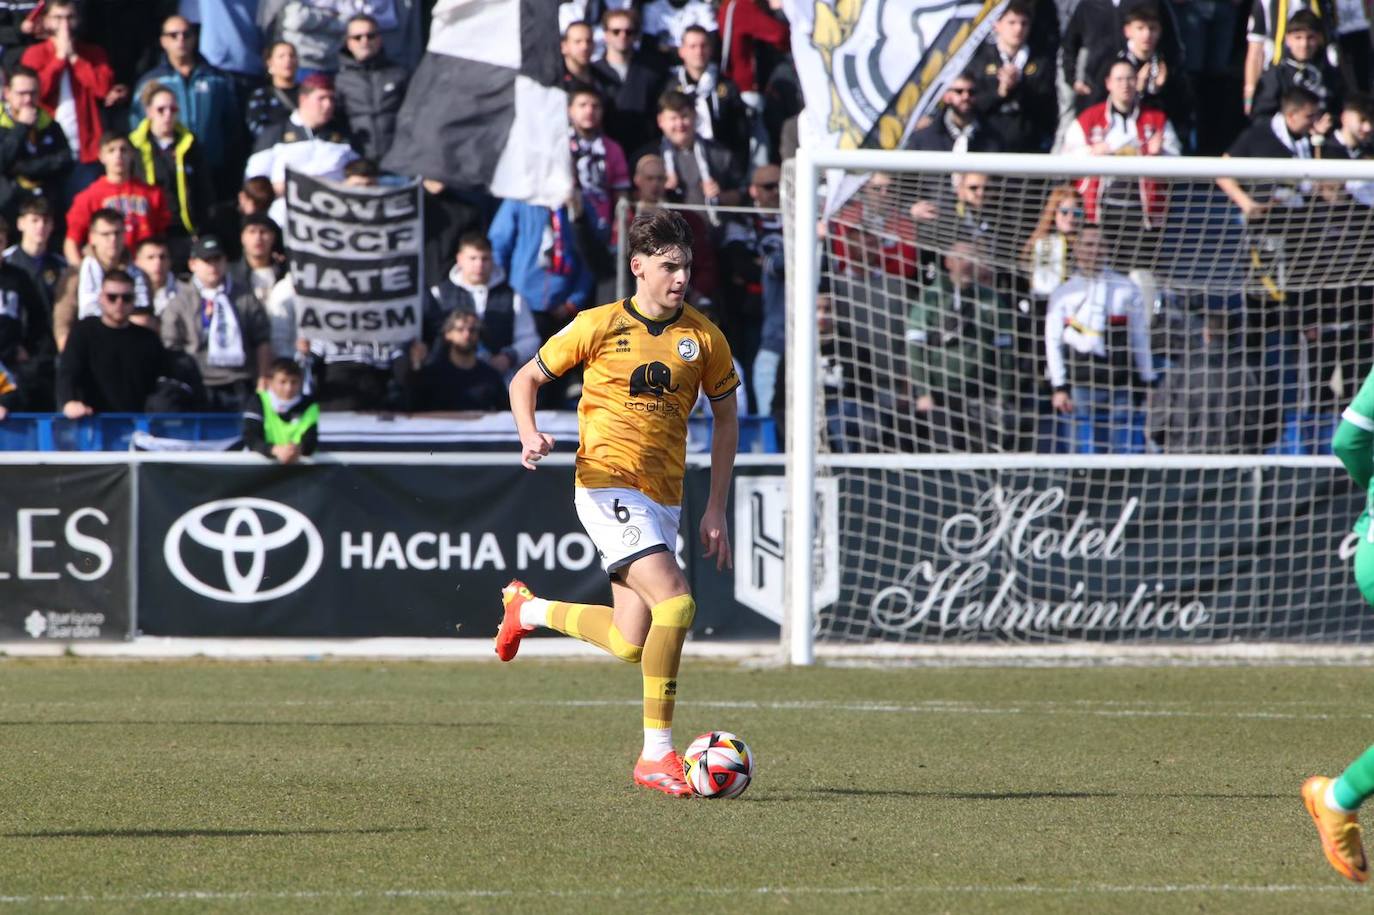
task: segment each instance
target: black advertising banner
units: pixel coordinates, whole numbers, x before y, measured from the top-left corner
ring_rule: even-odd
[[[0,477],[0,610],[0,640],[54,640],[125,639],[131,634],[130,605],[130,556],[131,468],[122,464],[108,465],[78,465],[6,466]]]
[[[607,603],[610,588],[595,550],[572,509],[573,468],[546,464],[533,474],[510,461],[500,465],[328,464],[300,467],[152,463],[141,466],[139,580],[141,630],[154,635],[345,637],[404,636],[493,636],[500,616],[499,590],[513,577],[524,578],[538,594],[565,600]],[[685,505],[679,556],[700,599],[695,635],[710,637],[776,636],[777,626],[737,604],[732,595],[733,572],[716,572],[714,561],[703,561],[697,531],[710,474],[693,470],[688,488],[700,485],[700,494]]]
[[[399,187],[347,187],[289,170],[286,174],[287,221],[284,241],[297,300],[298,325],[307,337],[338,342],[363,341],[402,343],[419,337],[422,291],[420,272],[423,236],[419,181]]]
[[[835,475],[846,523],[836,528],[844,601],[834,601],[820,611],[819,638],[865,637],[918,642],[1004,641],[1187,642],[1292,640],[1367,641],[1374,639],[1374,615],[1355,587],[1350,564],[1357,540],[1349,531],[1365,500],[1342,469],[1331,467],[1176,469],[843,471]]]
[[[606,602],[610,592],[595,551],[572,510],[572,467],[547,466],[532,474],[513,462],[502,466],[322,464],[305,467],[144,464],[140,496],[140,624],[143,632],[157,635],[347,637],[397,636],[438,637],[494,635],[500,616],[499,590],[513,577],[525,577],[539,592],[567,600]]]

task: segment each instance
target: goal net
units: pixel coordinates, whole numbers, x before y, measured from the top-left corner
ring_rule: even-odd
[[[1331,434],[1374,360],[1374,167],[1350,162],[836,152],[801,157],[787,179],[790,303],[785,422],[792,506],[813,504],[789,519],[790,643],[794,660],[806,661],[814,642],[1212,642],[1237,640],[1351,642],[1374,640],[1374,617],[1352,584],[1350,531],[1364,500],[1330,453]]]

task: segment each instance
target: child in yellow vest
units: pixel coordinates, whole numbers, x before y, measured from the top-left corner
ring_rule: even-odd
[[[244,413],[243,443],[245,447],[286,464],[295,463],[300,457],[312,454],[317,447],[319,407],[312,396],[302,395],[303,373],[301,367],[290,359],[281,358],[274,361],[270,370],[268,387],[247,402]]]

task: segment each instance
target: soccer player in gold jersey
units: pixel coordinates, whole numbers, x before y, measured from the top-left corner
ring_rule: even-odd
[[[656,210],[637,216],[629,228],[630,267],[637,283],[634,297],[582,312],[517,372],[510,385],[511,406],[521,439],[523,465],[533,471],[554,441],[536,427],[535,402],[539,386],[583,365],[574,505],[610,577],[612,604],[606,607],[538,598],[518,579],[502,590],[504,614],[496,639],[496,652],[504,662],[513,659],[524,634],[542,625],[590,643],[642,668],[644,744],[632,774],[635,783],[676,796],[691,795],[671,738],[681,648],[695,615],[695,604],[675,556],[680,519],[688,415],[702,390],[710,400],[714,420],[709,498],[699,526],[706,557],[714,557],[719,571],[732,566],[725,510],[738,440],[736,389],[740,383],[727,341],[714,324],[684,301],[692,266],[692,233],[685,219],[671,210]]]

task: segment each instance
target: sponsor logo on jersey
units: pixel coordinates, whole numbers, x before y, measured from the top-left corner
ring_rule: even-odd
[[[647,395],[660,399],[667,394],[677,392],[678,386],[673,384],[669,367],[661,362],[655,361],[637,366],[632,372],[629,383],[629,392],[632,397]]]

